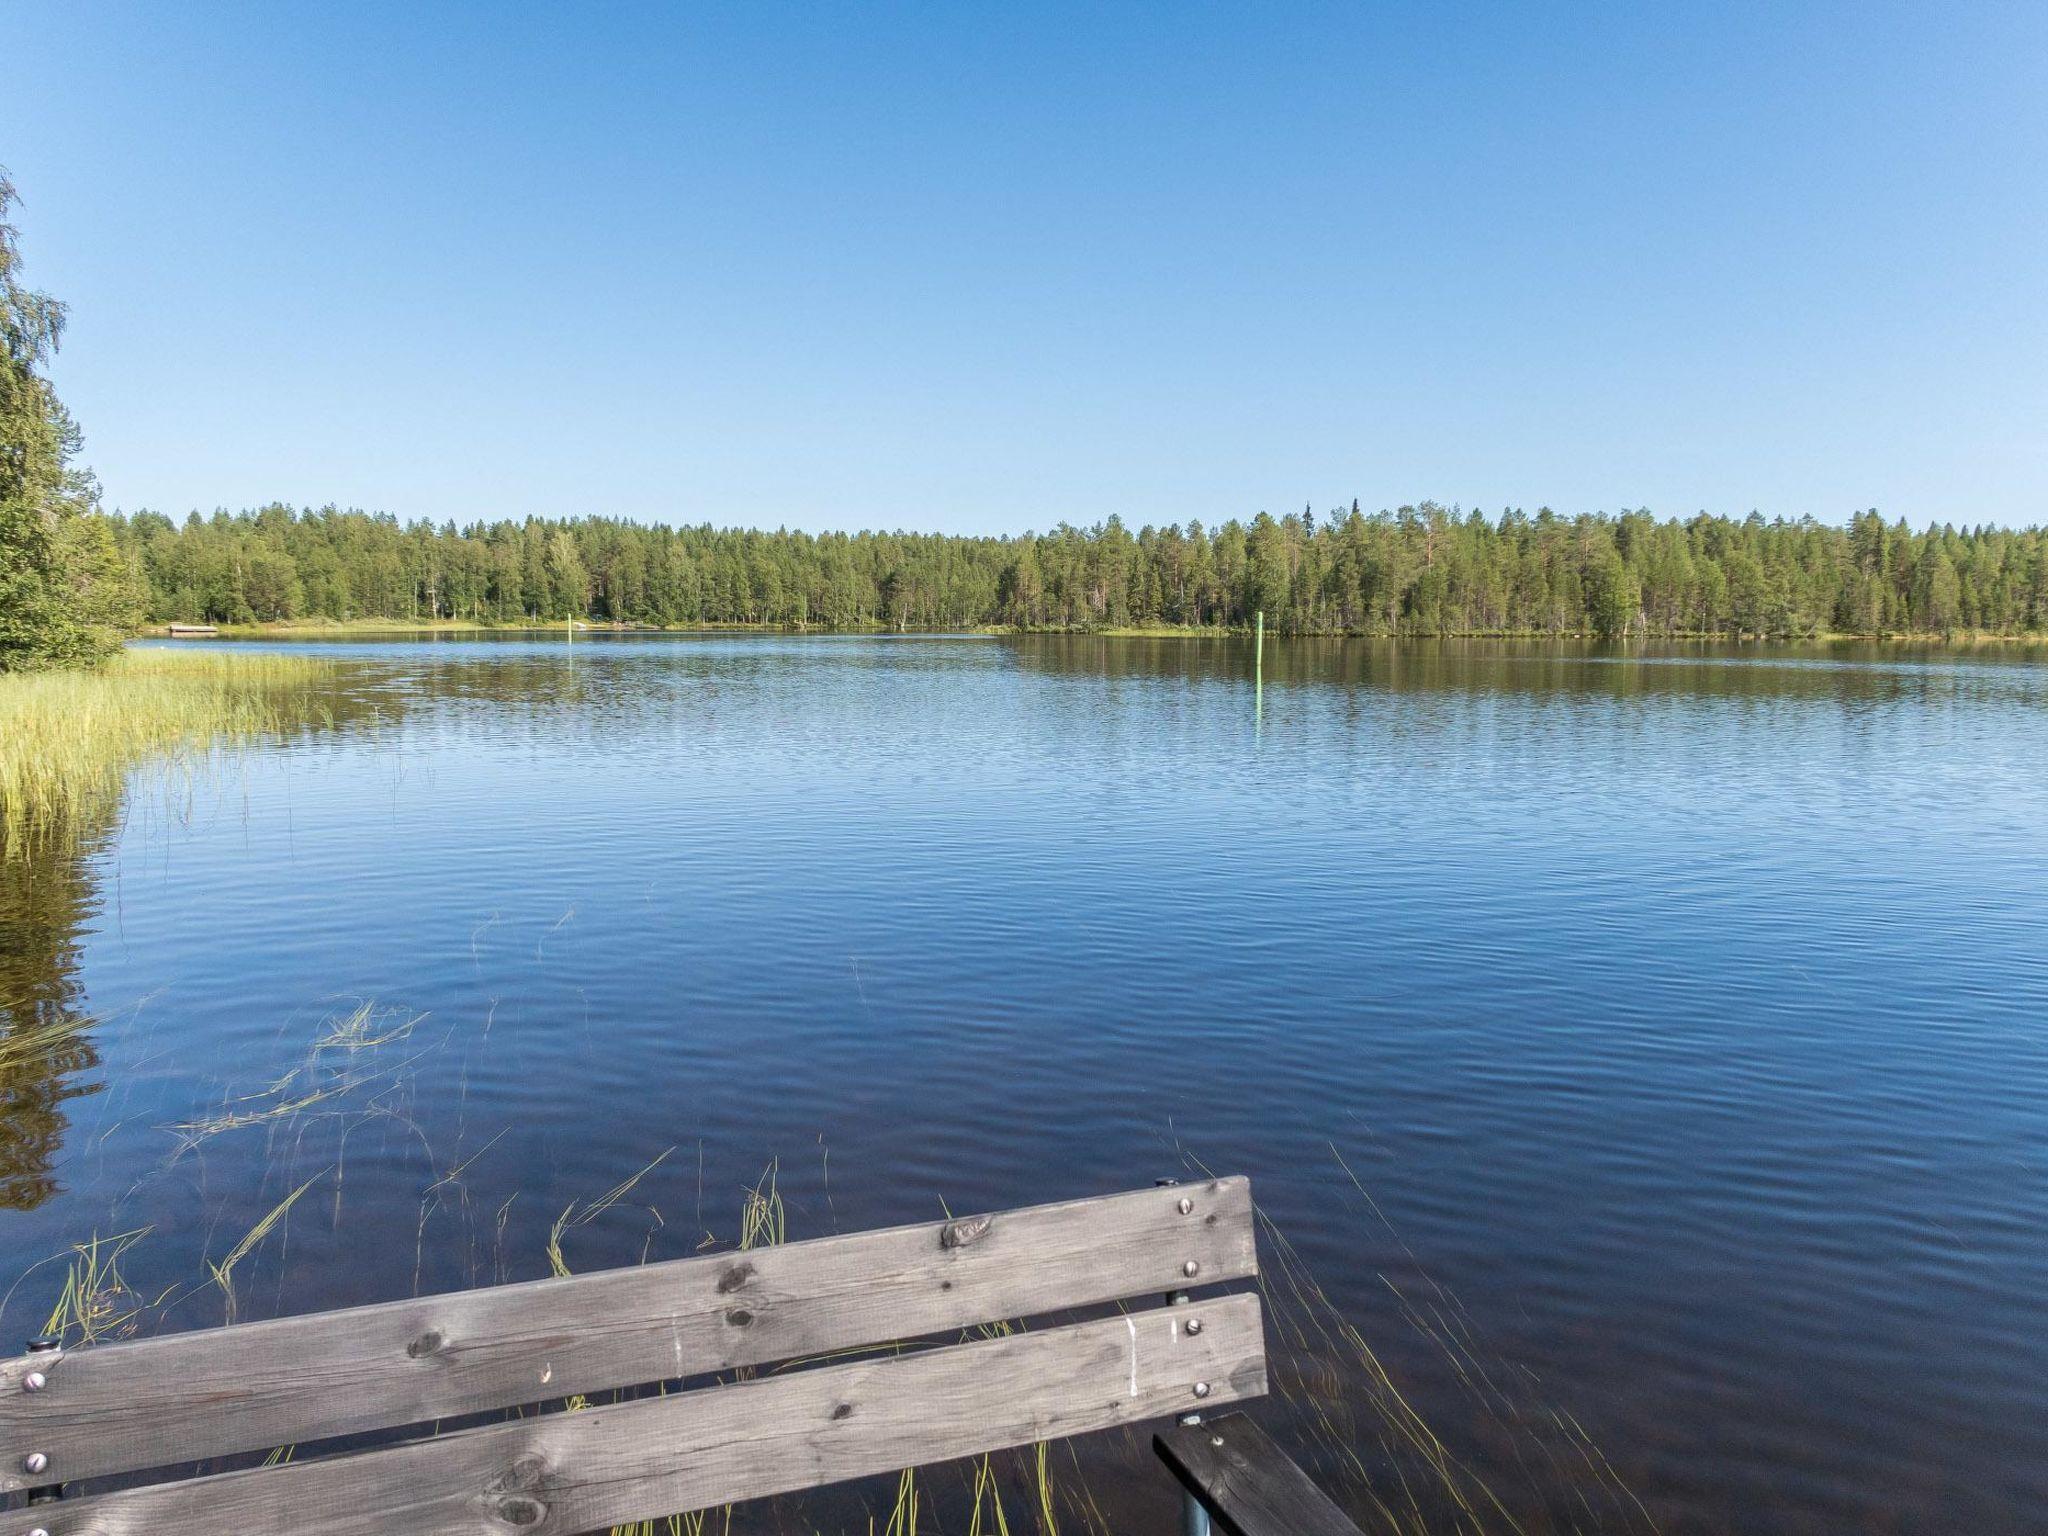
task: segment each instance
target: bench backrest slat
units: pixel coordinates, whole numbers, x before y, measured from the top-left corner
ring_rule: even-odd
[[[1248,1181],[1229,1178],[580,1276],[470,1291],[0,1362],[0,1492],[258,1450],[832,1352],[1243,1277],[1257,1272]],[[40,1476],[22,1470],[30,1451],[48,1457]],[[48,1378],[39,1393],[20,1388],[31,1369]]]
[[[218,1536],[219,1531],[292,1532],[294,1536],[467,1536],[496,1531],[563,1536],[1017,1446],[1256,1396],[1266,1388],[1258,1299],[1238,1295],[1078,1324],[575,1412],[552,1413],[385,1449],[160,1485],[0,1515],[0,1536],[23,1536],[38,1526],[54,1536]]]

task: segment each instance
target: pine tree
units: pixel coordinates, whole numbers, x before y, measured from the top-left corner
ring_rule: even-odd
[[[1916,571],[1913,599],[1916,626],[1926,630],[1949,633],[1962,619],[1961,589],[1955,566],[1939,535],[1930,535]]]
[[[0,671],[91,664],[111,653],[134,614],[132,588],[107,527],[96,515],[96,488],[90,476],[70,466],[80,441],[77,428],[42,373],[58,349],[65,320],[64,306],[49,295],[22,286],[17,231],[6,217],[18,198],[4,170],[0,170]]]

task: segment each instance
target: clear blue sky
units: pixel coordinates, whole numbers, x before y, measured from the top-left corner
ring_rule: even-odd
[[[112,505],[183,511],[283,499],[450,517],[601,512],[664,520],[1007,531],[1118,513],[1132,523],[1434,498],[1473,505],[1841,516],[1870,504],[1915,522],[2048,519],[2048,4],[1040,5],[55,5],[10,8],[0,154],[20,185],[28,275],[75,309],[57,374]]]

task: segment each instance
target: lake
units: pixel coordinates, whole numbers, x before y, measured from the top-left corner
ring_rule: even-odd
[[[146,1229],[120,1260],[141,1328],[217,1324],[230,1299],[207,1275],[282,1200],[299,1198],[230,1273],[242,1319],[547,1273],[550,1234],[579,1272],[735,1241],[749,1190],[775,1195],[791,1238],[1108,1191],[1205,1168],[1253,1178],[1287,1402],[1261,1413],[1373,1531],[1383,1509],[1462,1530],[2038,1531],[2048,1500],[2048,665],[2041,653],[1703,647],[1621,652],[1545,643],[1267,641],[1261,684],[1247,642],[1179,639],[724,636],[303,643],[342,664],[335,721],[186,781],[138,774],[120,818],[68,853],[0,872],[0,1023],[90,1021],[0,1087],[0,1330],[41,1327],[71,1243]],[[1134,1441],[1086,1448],[1073,1471],[1120,1530],[1170,1529],[1175,1496]],[[861,1530],[874,1490],[817,1507]]]

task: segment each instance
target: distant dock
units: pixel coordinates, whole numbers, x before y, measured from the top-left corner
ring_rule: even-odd
[[[175,638],[179,637],[192,638],[214,636],[218,634],[217,627],[212,625],[171,623],[167,627],[167,634]]]

